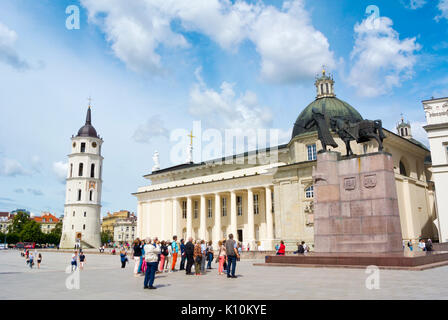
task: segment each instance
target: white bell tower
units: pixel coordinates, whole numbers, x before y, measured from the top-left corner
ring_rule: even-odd
[[[97,248],[101,245],[101,203],[102,181],[102,164],[101,147],[104,140],[98,136],[96,131],[91,122],[91,107],[89,102],[85,125],[79,129],[78,134],[71,139],[71,152],[68,157],[68,170],[66,182],[66,197],[63,222],[63,227],[60,245],[61,248],[74,248],[78,243],[84,248],[92,247]]]

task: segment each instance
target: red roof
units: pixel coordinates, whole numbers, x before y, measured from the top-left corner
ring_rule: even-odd
[[[0,212],[0,217],[9,217],[9,212]]]
[[[40,217],[36,217],[32,218],[37,222],[42,223],[55,223],[59,222],[59,219],[55,216],[50,213],[45,213]],[[50,220],[51,218],[51,222]]]

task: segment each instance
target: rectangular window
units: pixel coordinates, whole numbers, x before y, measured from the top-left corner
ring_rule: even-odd
[[[272,190],[271,195],[271,200],[272,208],[271,209],[273,214],[274,212],[274,193]]]
[[[182,218],[185,219],[187,218],[187,201],[182,201]]]
[[[208,205],[207,209],[208,213],[208,218],[212,218],[212,199],[208,199]]]
[[[198,201],[196,201],[198,200],[194,201],[194,219],[197,219],[198,217]]]
[[[306,198],[313,198],[314,196],[314,187],[312,186],[309,187],[305,189],[305,194]]]
[[[238,216],[242,216],[243,215],[242,204],[242,198],[241,196],[237,196],[237,214]]]
[[[78,201],[81,201],[81,192],[82,192],[79,188],[78,193]]]
[[[87,143],[81,143],[81,153],[84,153],[85,152],[86,144]]]
[[[223,218],[225,216],[227,216],[227,198],[223,197],[222,200],[222,214]]]
[[[254,194],[253,196],[254,202],[253,200],[254,209],[254,213],[255,215],[259,214],[259,199],[258,194]]]
[[[307,151],[308,159],[309,161],[316,160],[317,157],[316,152],[316,144],[312,144],[307,146]]]

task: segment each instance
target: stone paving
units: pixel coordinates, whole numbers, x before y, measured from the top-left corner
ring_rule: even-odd
[[[238,279],[228,279],[224,276],[217,276],[217,264],[213,263],[213,269],[203,276],[186,276],[184,272],[165,273],[156,276],[157,290],[143,290],[143,277],[133,277],[133,260],[124,269],[120,269],[120,256],[90,254],[86,254],[87,263],[84,270],[80,272],[80,288],[68,290],[65,283],[69,275],[64,271],[69,264],[71,253],[43,252],[43,262],[40,269],[28,267],[17,250],[0,251],[0,299],[189,299],[198,300],[209,299],[248,300],[265,299],[404,299],[410,300],[433,299],[448,299],[448,266],[422,271],[380,270],[380,290],[367,290],[365,282],[368,275],[364,269],[343,269],[253,266],[253,263],[259,263],[263,260],[243,260],[237,264]]]

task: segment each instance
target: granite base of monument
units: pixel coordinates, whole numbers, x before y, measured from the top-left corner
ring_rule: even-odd
[[[357,267],[373,265],[380,267],[405,268],[420,268],[425,265],[430,265],[448,263],[448,252],[424,252],[404,253],[402,238],[394,171],[392,156],[385,152],[380,152],[357,156],[341,157],[339,152],[326,151],[317,153],[317,167],[313,170],[314,190],[314,252],[306,255],[284,256],[267,256],[265,262],[269,264],[288,264],[310,266],[350,266]]]

